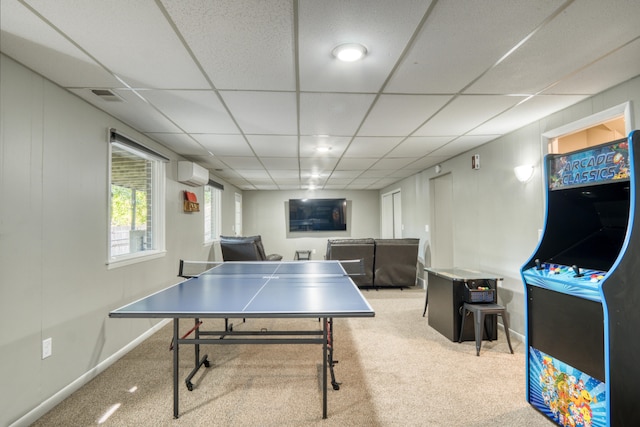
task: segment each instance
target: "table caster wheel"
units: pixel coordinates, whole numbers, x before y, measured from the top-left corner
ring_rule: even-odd
[[[193,384],[189,381],[190,382],[186,382],[187,389],[190,391],[194,390],[193,389]]]
[[[203,364],[206,368],[210,367],[210,362],[207,360],[206,359],[203,363]]]
[[[340,389],[340,385],[338,384],[332,384],[334,390],[338,390]]]

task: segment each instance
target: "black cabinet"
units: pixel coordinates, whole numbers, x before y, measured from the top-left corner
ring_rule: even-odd
[[[428,324],[450,340],[457,342],[460,336],[461,308],[465,300],[465,292],[468,288],[473,290],[479,287],[487,287],[493,290],[493,302],[497,302],[497,282],[502,279],[492,274],[456,268],[452,269],[424,268],[427,273]],[[486,327],[483,336],[484,341],[488,339],[497,340],[497,316],[488,316],[485,322]],[[466,320],[462,335],[462,341],[475,341],[473,322],[470,318]]]

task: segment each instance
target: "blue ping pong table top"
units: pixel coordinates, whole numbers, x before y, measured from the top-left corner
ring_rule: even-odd
[[[312,261],[272,262],[224,262],[200,275],[177,284],[110,312],[109,317],[169,318],[282,317],[372,317],[375,313],[358,288],[345,272],[338,261]]]

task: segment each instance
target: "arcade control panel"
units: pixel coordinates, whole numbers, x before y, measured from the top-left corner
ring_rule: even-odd
[[[603,271],[582,268],[576,265],[571,266],[555,264],[546,262],[541,263],[540,260],[535,260],[536,265],[528,269],[523,271],[524,281],[529,285],[533,285],[564,293],[580,296],[595,301],[601,301],[600,289],[602,280],[606,277],[607,272]]]

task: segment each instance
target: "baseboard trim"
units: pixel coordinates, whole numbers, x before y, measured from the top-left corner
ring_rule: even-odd
[[[145,340],[163,327],[171,321],[171,319],[165,319],[160,322],[148,330],[121,349],[106,359],[40,404],[22,417],[10,425],[10,427],[26,427],[32,424],[72,394],[88,383],[98,375],[109,367]]]

